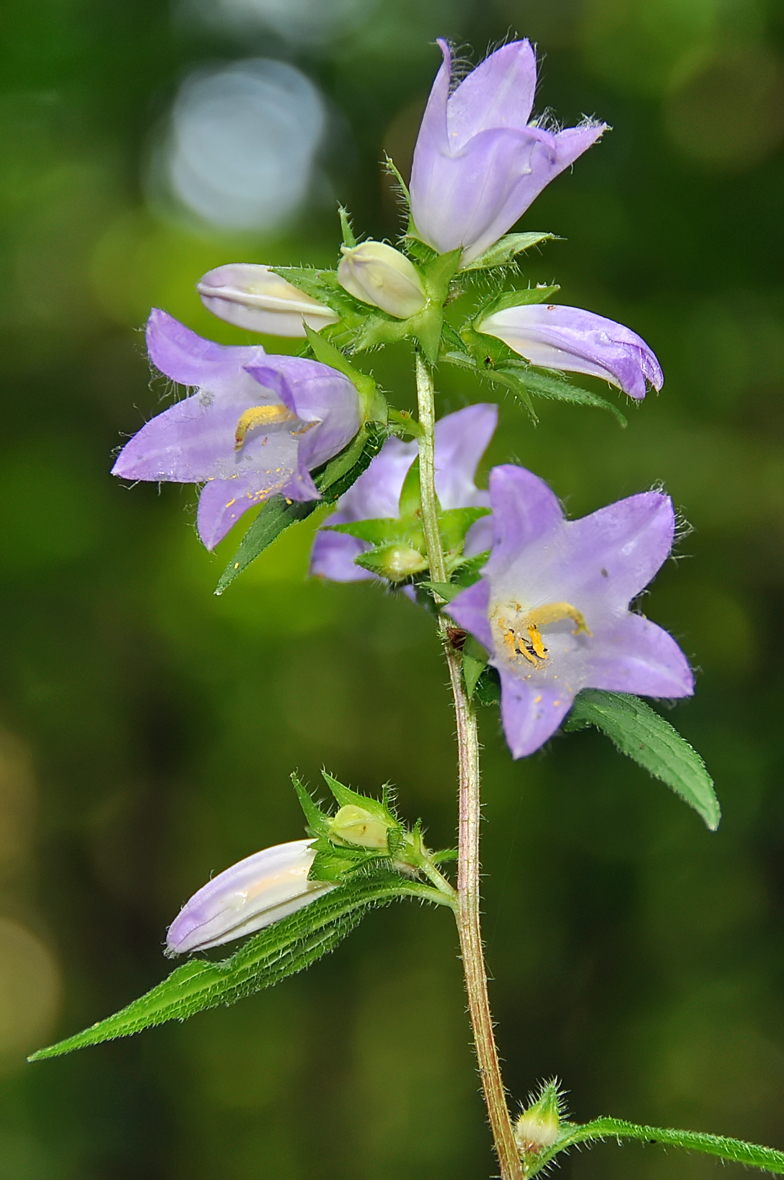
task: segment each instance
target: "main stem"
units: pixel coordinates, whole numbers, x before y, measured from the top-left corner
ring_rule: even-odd
[[[456,913],[468,1004],[479,1071],[502,1180],[522,1180],[523,1172],[520,1156],[516,1146],[503,1083],[490,1008],[481,927],[480,900],[480,862],[479,849],[481,816],[479,746],[475,713],[465,691],[459,653],[449,641],[445,621],[440,619],[439,628],[445,651],[454,701],[457,731],[459,773],[458,902]],[[435,414],[433,379],[423,359],[417,352],[416,371],[419,422],[421,429],[419,444],[421,507],[431,578],[435,582],[446,583],[447,575],[438,522],[438,505],[436,496],[434,436]]]

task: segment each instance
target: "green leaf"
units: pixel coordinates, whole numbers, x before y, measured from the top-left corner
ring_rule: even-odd
[[[612,402],[593,392],[582,388],[559,376],[538,371],[524,362],[513,362],[498,368],[494,372],[512,376],[523,385],[528,392],[540,397],[603,409],[613,414],[623,428],[627,426],[627,419],[620,409]]]
[[[611,1139],[620,1143],[624,1139],[637,1140],[647,1144],[681,1148],[714,1156],[725,1161],[758,1168],[776,1174],[784,1174],[784,1152],[731,1138],[703,1133],[640,1125],[609,1117],[601,1117],[586,1124],[578,1125],[563,1122],[561,1136],[555,1144],[541,1153],[527,1173],[531,1177],[542,1171],[558,1153],[578,1144]]]
[[[702,817],[709,829],[714,830],[719,826],[721,813],[713,782],[700,756],[678,732],[646,703],[634,695],[590,689],[585,689],[578,694],[564,727],[569,732],[592,725],[606,734],[621,752],[633,759],[651,774],[669,786]]]
[[[506,235],[502,238],[476,259],[461,268],[461,272],[491,268],[510,265],[514,260],[515,256],[547,240],[555,240],[556,235],[544,232],[526,232]]]
[[[419,586],[431,591],[438,595],[447,603],[452,601],[466,587],[453,583],[448,583],[434,582],[425,580],[419,583]]]
[[[372,907],[387,904],[398,897],[409,896],[446,904],[437,890],[406,879],[391,871],[378,871],[331,890],[294,914],[280,920],[251,938],[231,957],[216,963],[194,958],[176,969],[159,985],[114,1015],[69,1038],[33,1054],[28,1060],[35,1061],[58,1056],[80,1048],[136,1033],[174,1019],[183,1020],[199,1012],[221,1004],[228,1005],[306,968],[336,947]]]
[[[318,332],[307,325],[303,324],[310,348],[317,360],[344,374],[354,384],[358,391],[366,400],[374,395],[376,390],[376,383],[372,377],[351,365],[344,353]]]
[[[443,510],[438,514],[439,529],[443,545],[448,554],[459,549],[461,553],[467,532],[478,519],[489,514],[491,509],[482,507],[470,507]]]
[[[421,512],[421,492],[419,455],[418,453],[407,473],[402,486],[398,504],[399,517],[411,517]]]
[[[221,595],[234,580],[279,536],[290,526],[305,519],[323,503],[334,502],[356,481],[379,451],[390,432],[387,428],[374,423],[368,423],[359,432],[353,441],[315,476],[315,482],[322,494],[322,500],[302,502],[288,501],[282,496],[273,497],[265,503],[243,537],[236,554],[223,573],[215,590],[215,595]]]
[[[501,701],[501,694],[500,679],[496,669],[488,665],[478,679],[474,692],[475,699],[483,706],[495,706]]]
[[[487,665],[488,654],[484,648],[473,636],[468,635],[463,648],[463,675],[469,700],[473,695],[477,684]]]

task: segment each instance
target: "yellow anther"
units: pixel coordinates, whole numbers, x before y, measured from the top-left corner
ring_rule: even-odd
[[[544,605],[527,612],[526,619],[528,626],[536,629],[568,618],[572,619],[577,625],[574,634],[582,632],[590,636],[592,634],[586,624],[583,614],[568,602],[559,602]]]
[[[287,407],[280,405],[266,405],[251,407],[240,416],[235,433],[235,450],[239,450],[243,444],[248,431],[260,425],[267,426],[283,422],[296,420],[296,416]]]
[[[539,658],[543,660],[547,658],[547,650],[544,646],[541,635],[536,625],[530,624],[527,629],[530,638],[530,642],[535,655]]]

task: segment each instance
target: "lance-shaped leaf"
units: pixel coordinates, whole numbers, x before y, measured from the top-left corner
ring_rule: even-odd
[[[329,462],[314,479],[323,499],[302,502],[294,501],[290,502],[281,496],[274,497],[264,505],[245,534],[236,553],[221,577],[215,592],[218,596],[283,532],[293,524],[305,519],[322,503],[333,503],[353,485],[381,448],[390,431],[378,423],[366,423],[353,441],[344,451]]]
[[[634,695],[585,688],[578,694],[564,727],[569,732],[592,725],[605,733],[620,751],[637,762],[653,776],[669,786],[702,817],[709,829],[714,830],[719,826],[721,813],[713,782],[701,757],[681,735],[646,703]]]
[[[331,890],[305,908],[265,929],[253,937],[232,956],[221,961],[192,960],[177,968],[162,983],[112,1016],[71,1037],[33,1054],[29,1060],[36,1061],[58,1056],[83,1047],[130,1035],[174,1019],[181,1021],[201,1011],[220,1005],[228,1005],[306,968],[335,948],[372,908],[406,896],[445,904],[444,895],[434,888],[408,880],[393,872],[379,870]]]

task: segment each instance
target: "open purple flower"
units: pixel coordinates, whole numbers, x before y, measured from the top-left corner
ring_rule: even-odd
[[[514,758],[531,754],[556,731],[578,692],[585,687],[668,698],[687,696],[693,692],[693,677],[684,654],[668,633],[628,607],[651,580],[670,552],[674,536],[674,513],[670,498],[655,491],[632,496],[576,521],[567,521],[556,497],[543,481],[522,467],[500,466],[490,474],[493,540],[491,555],[479,581],[457,596],[447,609],[453,618],[485,646],[501,678],[503,727]]]
[[[642,338],[624,325],[582,309],[561,305],[534,304],[510,307],[492,314],[478,325],[478,331],[496,337],[533,364],[548,368],[579,372],[600,377],[619,387],[631,397],[642,399],[646,395],[648,383],[658,392],[664,381],[662,370],[655,355]]]
[[[536,59],[528,40],[511,42],[490,55],[450,93],[451,57],[447,43],[438,41],[444,59],[432,89],[415,148],[410,185],[411,209],[418,236],[441,253],[464,247],[463,263],[474,260],[510,229],[550,181],[571,164],[601,136],[607,125],[589,121],[578,127],[552,132],[530,120],[536,85]]]
[[[315,857],[312,840],[303,839],[266,848],[244,859],[217,875],[191,897],[168,929],[165,952],[169,957],[226,943],[262,929],[300,909],[335,886],[307,878]]]
[[[474,481],[478,464],[491,439],[497,424],[497,407],[489,404],[474,404],[438,420],[435,426],[436,489],[442,509],[490,506],[489,492],[477,488]],[[396,438],[389,438],[361,477],[338,501],[337,511],[322,523],[327,526],[371,519],[399,517],[399,501],[405,479],[418,453],[417,441],[406,443]],[[367,543],[349,535],[322,528],[317,532],[311,555],[310,574],[341,582],[374,579],[376,575],[356,565],[354,559],[371,548]],[[481,517],[470,529],[466,538],[464,554],[471,556],[488,549],[490,544],[489,517]]]
[[[317,499],[320,494],[309,473],[343,449],[360,428],[360,410],[357,389],[344,375],[317,361],[285,356],[268,356],[260,345],[247,347],[223,346],[201,338],[161,310],[152,311],[147,328],[147,345],[151,360],[159,370],[176,382],[198,390],[151,420],[123,448],[111,473],[134,480],[205,483],[200,496],[197,521],[200,539],[211,550],[249,508],[278,493],[297,501]]]

